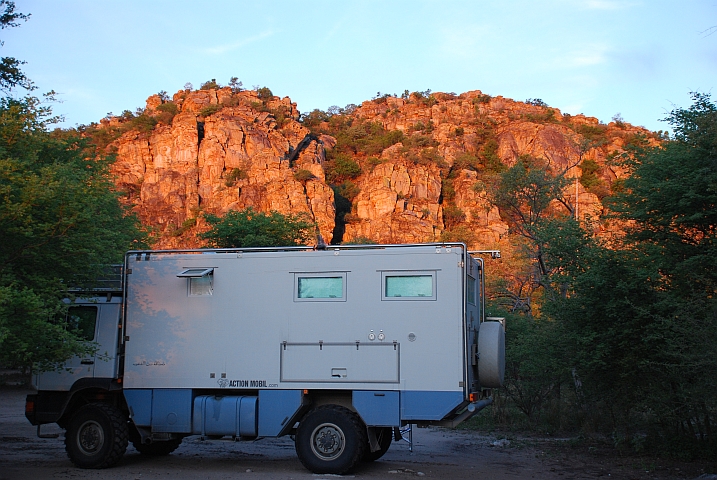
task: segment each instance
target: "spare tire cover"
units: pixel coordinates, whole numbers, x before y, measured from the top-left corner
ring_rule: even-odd
[[[497,388],[503,385],[505,370],[505,333],[501,322],[483,322],[480,326],[479,330],[478,345],[478,379],[482,388]]]

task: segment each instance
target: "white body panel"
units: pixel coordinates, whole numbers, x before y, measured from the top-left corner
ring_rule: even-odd
[[[112,297],[108,302],[105,296],[94,298],[78,298],[75,302],[70,304],[70,309],[75,306],[91,307],[97,311],[94,333],[94,337],[88,340],[96,343],[98,349],[95,355],[89,355],[81,358],[76,356],[67,361],[61,370],[44,372],[33,376],[33,384],[37,390],[62,391],[68,391],[79,380],[83,378],[117,378],[118,368],[118,358],[117,354],[121,301],[121,297]]]
[[[348,390],[367,389],[424,391],[465,391],[466,367],[464,304],[465,252],[459,247],[416,246],[380,249],[193,254],[185,253],[156,253],[128,256],[126,294],[126,347],[124,388],[171,388],[344,389]],[[434,277],[433,298],[384,298],[384,276],[403,272],[420,273]],[[342,276],[346,297],[327,299],[297,299],[296,278],[303,274]],[[189,296],[188,278],[176,276],[188,268],[213,268],[211,295]]]

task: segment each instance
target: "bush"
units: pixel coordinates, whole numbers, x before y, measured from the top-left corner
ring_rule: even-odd
[[[303,183],[316,178],[316,177],[313,173],[308,170],[302,169],[295,171],[294,176],[295,180],[296,180]]]
[[[346,154],[340,153],[332,161],[328,162],[327,174],[327,178],[330,183],[339,183],[346,180],[358,177],[361,173],[361,168],[359,164]]]
[[[200,116],[207,117],[217,112],[223,108],[223,106],[218,104],[213,104],[202,108],[199,112]]]
[[[263,101],[261,102],[266,102],[273,99],[274,96],[272,91],[267,87],[263,87],[258,89],[257,88],[257,92],[258,98]]]
[[[476,171],[480,169],[481,165],[480,160],[474,155],[470,154],[466,152],[461,154],[454,160],[453,167],[455,169],[464,169]]]
[[[201,84],[200,89],[200,90],[204,90],[217,89],[221,88],[221,85],[216,82],[216,79],[212,79],[210,80],[205,82]]]
[[[457,226],[459,223],[464,221],[466,217],[464,212],[460,208],[450,205],[443,208],[443,214],[444,224],[448,230],[449,230]]]
[[[225,177],[225,185],[228,187],[233,187],[238,180],[243,180],[248,178],[248,174],[241,169],[237,168],[233,168]]]
[[[492,96],[485,94],[481,94],[473,99],[472,102],[475,105],[489,103],[492,98]]]
[[[208,246],[216,248],[282,246],[307,245],[312,241],[316,226],[305,214],[291,215],[284,215],[274,211],[267,213],[259,212],[250,207],[241,211],[230,211],[222,217],[210,214],[203,215],[212,229],[198,236],[208,241]]]
[[[156,109],[159,113],[156,117],[159,123],[167,124],[168,125],[172,123],[173,118],[178,112],[178,108],[175,103],[170,101],[158,105]]]
[[[524,102],[527,104],[540,107],[548,107],[548,105],[541,99],[537,98],[533,99],[534,98],[529,98]]]

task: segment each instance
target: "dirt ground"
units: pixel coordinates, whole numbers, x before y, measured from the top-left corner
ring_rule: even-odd
[[[410,477],[445,479],[480,478],[500,480],[505,479],[623,479],[627,480],[668,479],[694,479],[704,473],[705,464],[681,464],[650,459],[616,457],[613,451],[590,448],[570,448],[565,441],[534,438],[504,438],[482,435],[472,431],[420,428],[413,431],[414,448],[411,453],[407,442],[396,442],[380,461],[364,465],[348,478],[385,479],[399,480]],[[303,468],[296,456],[293,442],[289,437],[260,439],[255,441],[235,442],[230,440],[206,441],[196,436],[186,438],[178,450],[168,457],[143,457],[131,445],[117,466],[106,470],[84,470],[73,467],[65,454],[62,432],[56,425],[43,427],[43,433],[60,433],[59,438],[41,439],[36,436],[36,429],[24,418],[24,398],[31,390],[20,388],[0,388],[0,480],[51,479],[123,479],[142,480],[176,478],[181,479],[297,479],[336,476],[313,474]]]

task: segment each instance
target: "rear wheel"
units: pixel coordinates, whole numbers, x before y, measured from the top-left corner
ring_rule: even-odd
[[[168,455],[178,448],[183,440],[180,439],[174,439],[166,441],[158,441],[147,444],[143,444],[140,442],[133,442],[134,448],[142,454],[149,456],[163,456]]]
[[[65,437],[65,445],[68,456],[74,465],[81,468],[107,468],[117,463],[125,452],[128,444],[128,429],[126,416],[112,405],[96,403],[83,406],[75,413],[69,421]]]
[[[367,441],[366,430],[357,415],[344,407],[336,405],[323,405],[309,412],[300,423],[296,435],[296,451],[301,462],[310,471],[320,474],[343,474],[355,467],[362,458],[367,448]]]
[[[381,458],[388,450],[391,444],[393,435],[393,429],[390,427],[381,427],[375,429],[376,439],[380,447],[378,451],[371,452],[369,446],[367,446],[363,459],[366,462],[372,462]]]

